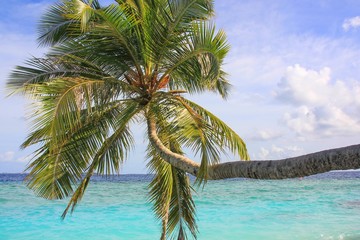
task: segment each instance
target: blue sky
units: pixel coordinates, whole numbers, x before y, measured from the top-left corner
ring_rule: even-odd
[[[299,1],[277,0],[215,0],[216,14],[214,20],[218,28],[223,28],[226,32],[231,46],[231,50],[226,60],[225,70],[229,73],[229,79],[234,86],[230,97],[226,102],[213,95],[192,96],[191,97],[226,121],[246,142],[252,159],[277,159],[299,155],[330,148],[339,147],[360,143],[360,0],[303,0]],[[9,73],[15,66],[21,64],[30,56],[40,56],[46,49],[38,48],[36,41],[36,25],[42,13],[47,6],[56,1],[44,0],[10,0],[5,2],[0,12],[0,172],[23,172],[31,150],[19,150],[19,146],[27,134],[29,125],[26,121],[26,101],[18,96],[6,98],[5,83]],[[134,131],[138,139],[136,149],[123,168],[123,173],[146,173],[145,165],[143,133]]]

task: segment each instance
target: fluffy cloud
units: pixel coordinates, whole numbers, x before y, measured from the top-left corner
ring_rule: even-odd
[[[290,146],[280,147],[276,145],[273,145],[269,148],[263,148],[265,147],[260,148],[260,151],[258,155],[254,157],[258,160],[262,160],[267,159],[267,160],[272,159],[281,159],[285,158],[292,157],[299,155],[302,153],[303,149],[297,146]]]
[[[306,106],[301,106],[291,113],[285,113],[284,115],[284,119],[286,123],[286,125],[300,135],[305,135],[303,134],[314,132],[316,127],[316,117],[312,111]]]
[[[330,74],[331,72],[329,68],[324,68],[318,72],[312,70],[308,70],[304,68],[299,65],[289,66],[286,71],[285,76],[283,77],[278,85],[280,89],[276,94],[278,98],[290,103],[297,104],[301,103],[312,104],[323,104],[328,101],[328,93],[323,93],[326,91],[333,90],[327,88],[330,80]]]
[[[360,84],[357,82],[331,81],[331,68],[324,68],[318,71],[307,69],[298,65],[288,67],[284,76],[278,85],[278,89],[275,94],[276,98],[295,107],[295,109],[290,112],[285,113],[284,118],[286,125],[300,136],[312,135],[321,136],[351,135],[360,133],[360,122],[357,120],[360,119]]]
[[[344,21],[342,26],[345,31],[347,31],[351,29],[352,28],[356,28],[360,27],[360,16],[358,16],[351,18],[347,19]]]

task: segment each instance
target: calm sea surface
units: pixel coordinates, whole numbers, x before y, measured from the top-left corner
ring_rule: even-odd
[[[302,239],[306,240],[317,239],[343,239],[360,240],[360,172],[334,172],[301,179],[264,181],[239,179],[208,182],[204,189],[198,189],[195,198],[199,231],[198,239],[203,240],[236,239],[245,240],[260,239],[291,240]],[[73,214],[62,221],[60,217],[67,203],[66,200],[50,201],[35,197],[22,181],[25,175],[17,174],[0,174],[0,239],[49,239],[53,240],[62,239],[145,239],[159,239],[160,233],[160,227],[151,210],[151,206],[147,201],[147,186],[152,176],[146,175],[124,175],[106,179],[97,177],[92,181],[82,201],[78,206]]]

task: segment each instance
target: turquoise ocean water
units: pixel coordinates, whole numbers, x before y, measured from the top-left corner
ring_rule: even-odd
[[[208,182],[205,188],[197,190],[195,197],[199,230],[198,239],[202,240],[235,239],[251,240],[256,239],[294,240],[299,239],[309,240],[314,239],[360,239],[360,172],[334,172],[301,179],[267,181],[261,180],[249,180],[239,179]],[[72,215],[61,221],[60,216],[66,205],[67,201],[50,201],[35,197],[33,193],[27,189],[22,181],[24,175],[12,174],[0,174],[0,239],[56,239],[159,239],[160,233],[160,227],[151,210],[151,206],[147,201],[147,185],[152,176],[146,175],[126,175],[105,179],[96,177],[89,187],[83,200]]]

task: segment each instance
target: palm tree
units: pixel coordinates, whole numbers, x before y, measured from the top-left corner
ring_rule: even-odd
[[[212,0],[118,0],[105,8],[96,0],[62,0],[47,11],[41,20],[38,41],[42,45],[51,47],[45,57],[28,59],[26,66],[19,66],[13,71],[7,86],[15,92],[33,98],[32,131],[21,146],[25,148],[34,145],[38,147],[29,166],[28,185],[37,195],[49,199],[60,199],[71,196],[69,203],[62,216],[73,210],[82,197],[93,174],[107,175],[117,173],[133,146],[131,126],[144,123],[147,127],[148,146],[147,150],[148,168],[155,175],[149,186],[149,198],[153,205],[153,210],[162,222],[162,239],[171,236],[185,240],[189,232],[196,238],[195,206],[192,197],[192,187],[186,173],[196,176],[195,184],[200,185],[211,179],[238,177],[265,178],[283,178],[303,176],[336,169],[360,168],[360,146],[353,146],[280,161],[243,161],[220,163],[222,154],[231,152],[243,160],[249,160],[245,144],[235,132],[212,113],[184,97],[185,93],[192,94],[210,91],[226,99],[230,86],[222,67],[223,61],[229,49],[224,32],[216,30],[209,21],[214,14]],[[201,159],[199,164],[184,155],[185,150],[191,150]]]

